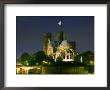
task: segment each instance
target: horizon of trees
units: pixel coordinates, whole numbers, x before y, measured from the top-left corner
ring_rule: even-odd
[[[62,63],[63,58],[62,57],[58,57],[56,60],[56,61],[55,63],[55,59],[54,61],[53,58],[51,56],[47,56],[44,51],[39,51],[33,54],[29,54],[28,52],[24,52],[19,59],[18,57],[16,61],[17,62],[21,62],[22,65],[27,66],[39,65],[48,64],[52,65],[56,63],[58,63],[56,64],[61,63]],[[90,51],[86,51],[86,52],[81,53],[75,56],[74,59],[74,63],[78,64],[83,63],[85,65],[91,64],[91,62],[94,62],[94,53]],[[82,58],[82,63],[81,60],[81,56]]]

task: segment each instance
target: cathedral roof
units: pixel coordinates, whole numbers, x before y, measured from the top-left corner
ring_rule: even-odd
[[[60,45],[67,46],[69,46],[69,42],[68,44],[67,40],[63,40]]]

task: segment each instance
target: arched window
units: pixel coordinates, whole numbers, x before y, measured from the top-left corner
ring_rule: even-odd
[[[74,54],[70,53],[70,59],[72,59],[73,55]]]
[[[63,55],[63,59],[65,59],[65,55]]]
[[[67,59],[69,59],[69,55],[67,55]]]

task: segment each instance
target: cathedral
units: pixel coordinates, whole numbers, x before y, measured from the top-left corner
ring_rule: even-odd
[[[68,42],[66,38],[66,35],[62,32],[64,31],[59,31],[56,36],[56,38],[53,42],[51,33],[46,33],[44,36],[44,51],[46,55],[53,57],[53,58],[55,61],[56,62],[58,57],[62,58],[62,61],[67,62],[75,61],[74,60],[74,58],[76,54],[76,47],[75,42]],[[58,23],[61,30],[62,28],[62,21],[58,21],[60,22]]]

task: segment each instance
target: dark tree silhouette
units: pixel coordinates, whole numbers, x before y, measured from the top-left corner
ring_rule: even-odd
[[[27,66],[31,65],[31,59],[32,57],[28,54],[30,53],[24,52],[21,57],[21,62],[22,64]]]
[[[44,52],[45,51],[39,51],[34,54],[35,56],[35,61],[39,63],[40,64],[42,64],[42,61],[45,60],[46,60],[46,56]]]

